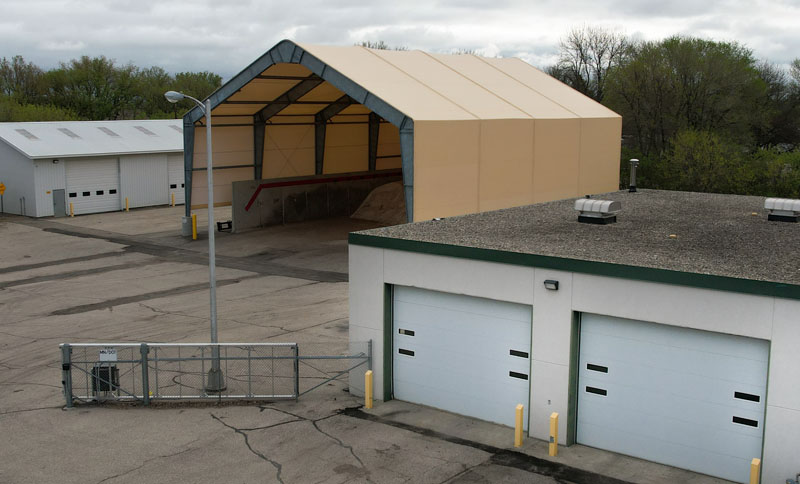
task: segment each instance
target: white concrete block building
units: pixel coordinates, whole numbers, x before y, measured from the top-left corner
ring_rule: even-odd
[[[762,482],[783,482],[800,472],[800,269],[800,224],[767,220],[763,198],[644,190],[637,193],[617,192],[595,197],[622,202],[616,223],[605,225],[579,223],[573,199],[353,233],[350,237],[350,340],[373,340],[375,399],[400,399],[511,426],[516,404],[525,404],[525,427],[530,438],[549,439],[549,414],[559,412],[561,443],[592,446],[738,482],[748,482],[752,458],[762,459]],[[351,391],[363,393],[363,372],[351,374]]]
[[[38,217],[67,215],[72,202],[74,215],[121,210],[127,197],[129,208],[169,204],[174,196],[176,204],[183,204],[185,180],[181,120],[128,120],[122,121],[88,121],[0,123],[0,180],[6,187],[3,197],[3,212]]]

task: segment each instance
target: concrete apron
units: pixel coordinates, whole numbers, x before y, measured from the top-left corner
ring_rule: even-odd
[[[573,482],[590,482],[594,484],[628,483],[671,484],[678,482],[697,484],[723,484],[729,481],[582,445],[559,446],[557,457],[548,456],[548,441],[525,437],[522,448],[513,448],[515,429],[424,406],[396,400],[385,402],[376,402],[373,409],[349,410],[348,416],[370,420],[459,444],[473,447],[491,453],[493,463]]]

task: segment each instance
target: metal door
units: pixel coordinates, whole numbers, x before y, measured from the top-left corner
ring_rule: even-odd
[[[66,208],[66,198],[64,189],[52,189],[53,212],[55,217],[63,217],[67,215]]]
[[[581,318],[578,403],[577,442],[738,482],[748,482],[751,458],[761,458],[764,420],[769,343],[763,340],[584,313]]]
[[[514,426],[515,406],[520,403],[528,407],[531,369],[531,306],[409,287],[395,286],[393,300],[393,390],[395,398],[438,408],[456,413],[506,425]]]

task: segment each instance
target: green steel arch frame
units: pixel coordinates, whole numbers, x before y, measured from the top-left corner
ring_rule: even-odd
[[[401,162],[407,218],[408,222],[413,222],[413,190],[414,124],[412,119],[333,68],[323,62],[298,45],[289,40],[283,40],[269,50],[209,96],[212,109],[219,105],[271,66],[282,63],[301,64],[323,80],[328,82],[358,103],[363,105],[399,129],[401,149]],[[205,115],[199,107],[194,107],[183,116],[185,199],[185,217],[191,217],[191,205],[194,143],[195,139],[195,123]],[[254,120],[254,148],[263,147],[263,120]],[[257,155],[254,160],[256,165],[254,176],[260,177],[260,165],[258,161],[261,157]]]

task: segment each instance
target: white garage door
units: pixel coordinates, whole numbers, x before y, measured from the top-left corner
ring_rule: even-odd
[[[161,205],[165,205],[169,203],[167,155],[163,154],[145,154],[143,155],[128,155],[120,158],[121,197],[124,205],[124,199],[128,198],[130,208]]]
[[[168,155],[169,179],[169,191],[170,195],[174,193],[175,203],[177,205],[185,203],[184,170],[184,164],[183,153],[175,155]]]
[[[580,359],[577,438],[580,443],[739,482],[748,482],[751,458],[761,458],[769,345],[767,341],[584,313],[581,319]]]
[[[512,426],[514,422],[516,405],[522,403],[528,409],[531,333],[531,307],[523,305],[407,287],[395,286],[393,298],[393,389],[395,398],[438,408],[460,414]]]
[[[65,161],[66,178],[67,204],[72,203],[75,215],[120,210],[119,177],[118,160],[114,158],[96,158],[98,159],[69,160]]]

